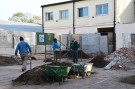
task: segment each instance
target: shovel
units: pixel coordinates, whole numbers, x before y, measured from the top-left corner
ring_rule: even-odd
[[[30,71],[32,68],[32,59],[30,54],[29,58],[30,62]]]

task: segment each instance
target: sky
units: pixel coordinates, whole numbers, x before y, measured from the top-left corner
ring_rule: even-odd
[[[44,5],[52,3],[60,2],[65,1],[70,1],[68,0],[0,0],[0,20],[3,20],[8,21],[9,16],[10,17],[12,17],[13,14],[18,12],[27,13],[31,13],[32,15],[36,15],[41,16],[42,14],[42,10],[41,5]]]

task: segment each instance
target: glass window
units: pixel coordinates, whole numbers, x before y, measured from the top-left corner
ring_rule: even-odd
[[[69,17],[69,11],[67,10],[61,10],[60,13],[60,19],[62,20],[70,18]]]
[[[88,16],[88,7],[83,7],[85,8],[79,8],[78,11],[79,17],[84,17]]]
[[[97,5],[96,8],[96,15],[101,15],[108,14],[108,4],[103,4],[101,5]]]
[[[45,20],[48,21],[53,20],[53,12],[49,12],[45,13]]]

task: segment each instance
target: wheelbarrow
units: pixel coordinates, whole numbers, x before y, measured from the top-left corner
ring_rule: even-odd
[[[50,65],[46,66],[45,74],[46,73],[48,77],[53,77],[53,81],[54,81],[54,77],[57,77],[60,85],[64,82],[64,77],[67,77],[69,72],[71,68],[70,66],[51,66]]]
[[[83,79],[84,77],[85,79],[86,75],[89,76],[92,70],[93,64],[94,63],[88,63],[82,64],[78,63],[80,64],[73,64],[72,67],[74,72],[78,74],[78,77],[80,73],[81,74]]]

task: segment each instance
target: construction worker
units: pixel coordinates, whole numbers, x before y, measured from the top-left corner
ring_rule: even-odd
[[[77,63],[78,61],[78,42],[74,39],[76,38],[73,38],[71,46],[73,59],[73,63]]]
[[[57,44],[57,39],[55,37],[52,44],[52,46],[54,53],[54,58],[57,63],[57,60],[59,55],[60,47],[58,43]]]
[[[27,42],[25,42],[23,37],[20,37],[20,41],[17,45],[16,49],[15,50],[15,56],[17,56],[19,50],[20,57],[21,55],[22,65],[22,71],[25,71],[26,69],[27,62],[29,55],[28,57],[29,52],[31,57],[31,48]]]

